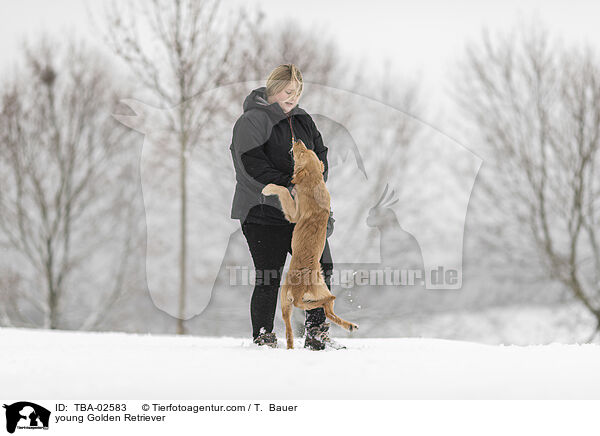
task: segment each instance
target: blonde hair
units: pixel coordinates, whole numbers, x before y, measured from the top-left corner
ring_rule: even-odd
[[[301,71],[293,64],[283,64],[275,68],[268,76],[266,86],[266,91],[267,97],[277,94],[285,89],[290,83],[294,83],[296,86],[296,95],[301,95],[303,88],[303,81]]]

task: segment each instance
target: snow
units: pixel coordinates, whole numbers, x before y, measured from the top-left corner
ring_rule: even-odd
[[[281,335],[278,349],[258,348],[247,338],[210,338],[204,337],[80,332],[1,328],[0,341],[3,347],[0,381],[4,398],[87,399],[215,399],[477,399],[600,399],[600,346],[591,344],[579,345],[554,344],[539,346],[495,346],[448,340],[409,338],[363,339],[339,338],[349,349],[315,352],[301,348],[304,339],[297,338],[295,350],[285,350]]]

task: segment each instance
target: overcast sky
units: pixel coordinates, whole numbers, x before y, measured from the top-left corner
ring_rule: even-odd
[[[526,22],[536,16],[557,34],[569,41],[588,41],[597,45],[600,40],[600,1],[519,0],[492,1],[470,0],[451,1],[435,0],[403,1],[396,2],[379,0],[360,1],[336,0],[332,1],[314,0],[291,1],[273,0],[254,1],[265,10],[270,21],[292,18],[300,24],[315,23],[327,29],[331,35],[338,39],[341,49],[349,55],[365,59],[376,67],[388,58],[401,73],[409,77],[417,75],[422,78],[427,89],[434,93],[443,90],[449,72],[464,50],[465,41],[478,37],[484,25],[497,30],[511,27],[521,19]],[[94,38],[87,19],[86,3],[93,9],[101,8],[107,0],[2,0],[0,8],[0,65],[7,66],[17,56],[18,42],[22,37],[34,35],[43,30],[61,35],[69,30]],[[247,1],[232,0],[231,5],[253,4]]]

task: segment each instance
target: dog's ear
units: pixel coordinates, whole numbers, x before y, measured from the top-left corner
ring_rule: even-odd
[[[291,183],[296,184],[300,183],[304,178],[306,175],[306,170],[303,168],[296,173],[294,173]]]

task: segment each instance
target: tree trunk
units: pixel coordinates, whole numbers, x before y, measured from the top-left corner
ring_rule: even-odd
[[[181,198],[180,233],[180,281],[179,304],[179,312],[177,326],[177,334],[181,335],[185,334],[184,320],[185,310],[186,288],[186,264],[187,258],[186,235],[187,209],[187,201],[186,170],[187,165],[185,153],[186,147],[185,140],[183,140],[181,146],[180,153],[180,188]]]

